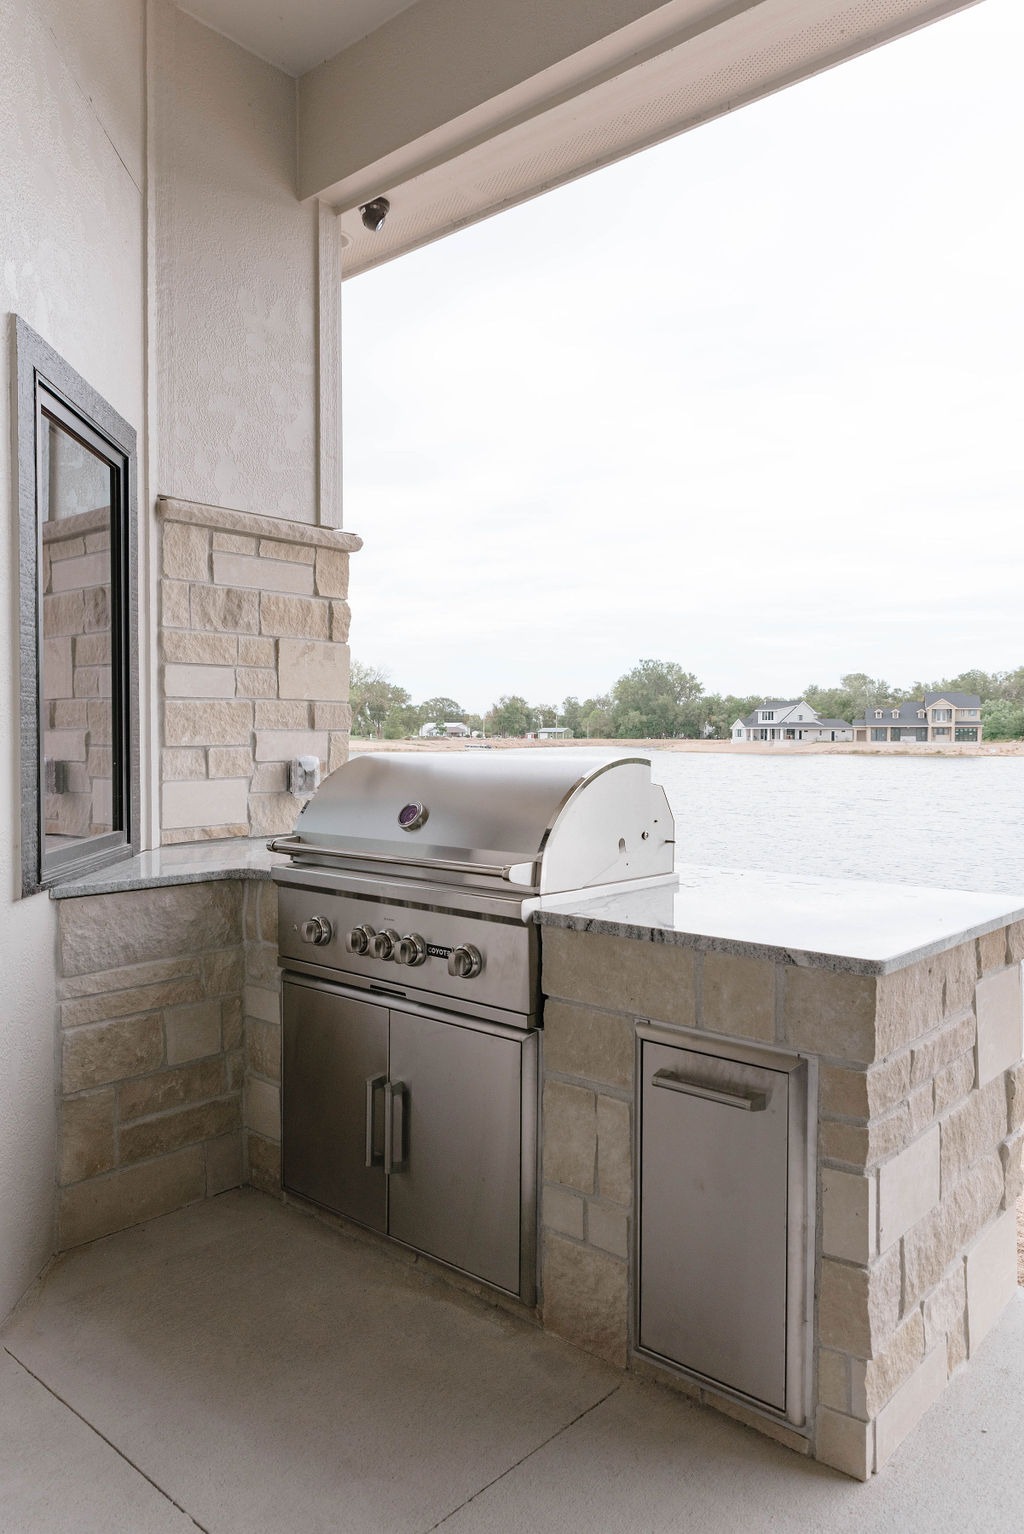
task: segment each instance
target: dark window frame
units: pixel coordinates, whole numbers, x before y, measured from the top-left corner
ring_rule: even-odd
[[[135,430],[20,317],[14,316],[19,544],[21,840],[22,895],[28,895],[137,854],[140,842],[140,768],[139,755],[137,450]],[[43,427],[51,420],[108,463],[111,473],[111,548],[112,794],[120,809],[121,828],[82,840],[76,845],[56,852],[44,850],[42,805],[44,797],[41,568],[45,491],[41,485]]]

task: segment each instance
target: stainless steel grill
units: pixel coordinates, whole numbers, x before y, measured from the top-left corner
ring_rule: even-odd
[[[268,843],[291,858],[278,870],[280,962],[284,967],[283,1179],[285,1187],[531,1302],[534,1294],[537,1026],[540,1019],[539,932],[529,917],[546,896],[671,877],[675,828],[663,789],[651,782],[649,760],[564,749],[460,753],[383,753],[355,757],[330,776],[300,814],[295,834]]]

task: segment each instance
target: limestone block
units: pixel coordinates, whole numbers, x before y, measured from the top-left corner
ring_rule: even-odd
[[[272,945],[276,949],[278,942],[278,903],[276,887],[268,881],[257,885],[258,907],[259,916],[258,923],[258,933],[262,942]]]
[[[243,1009],[246,1017],[260,1019],[266,1022],[280,1024],[280,998],[278,992],[255,985],[246,985],[243,994]]]
[[[117,1089],[119,1116],[122,1124],[186,1105],[225,1095],[227,1080],[223,1058],[214,1057],[186,1066],[163,1070],[155,1074],[120,1082]]]
[[[349,654],[347,645],[282,638],[279,643],[279,694],[282,699],[341,700],[347,698],[349,685]]]
[[[632,1204],[633,1190],[632,1148],[633,1144],[630,1103],[600,1094],[597,1098],[597,1190],[604,1201],[612,1201],[628,1207]]]
[[[188,629],[190,625],[190,589],[187,583],[165,579],[160,581],[160,622],[164,629]]]
[[[977,983],[976,1001],[978,1037],[978,1080],[982,1088],[1001,1073],[1017,1064],[1024,1052],[1024,1012],[1022,1008],[1021,967],[1015,964],[1005,970],[985,977]]]
[[[950,1108],[964,1100],[972,1091],[975,1085],[975,1058],[973,1048],[937,1074],[934,1081],[934,1108],[936,1116],[944,1115]]]
[[[233,779],[211,779],[201,783],[164,783],[160,802],[162,825],[168,829],[201,826],[221,825],[244,821],[247,815],[248,799],[248,778]]]
[[[846,1061],[868,1063],[875,1059],[875,978],[793,966],[785,968],[783,1022],[785,1039],[792,1046]]]
[[[831,1168],[823,1168],[821,1172],[822,1253],[866,1266],[877,1250],[877,1185],[874,1177],[851,1174]]]
[[[208,1001],[195,1005],[168,1009],[164,1016],[166,1039],[166,1059],[170,1065],[198,1059],[218,1053],[222,1049],[221,1008],[217,1001]]]
[[[265,559],[286,560],[301,564],[314,565],[317,551],[315,547],[305,543],[285,542],[264,538],[259,541],[258,552]],[[302,529],[297,524],[295,530],[297,536],[302,536]]]
[[[545,1010],[544,1051],[546,1071],[579,1077],[623,1088],[632,1088],[635,1045],[633,1020],[618,1014],[604,1013],[555,1001],[548,1004]]]
[[[1024,921],[1017,921],[1005,929],[1007,948],[1007,962],[1011,964],[1024,961]]]
[[[329,742],[328,757],[328,771],[333,772],[347,761],[349,752],[349,737],[347,732],[343,733],[331,731],[328,737]]]
[[[239,993],[244,982],[244,951],[240,943],[202,956],[201,967],[204,993],[207,998]]]
[[[236,636],[229,634],[197,633],[189,631],[165,630],[160,635],[160,652],[163,662],[187,665],[232,666],[237,663],[239,641]]]
[[[867,1072],[822,1064],[819,1071],[819,1100],[820,1110],[824,1115],[866,1119],[869,1115],[868,1078]]]
[[[953,1109],[941,1123],[941,1162],[942,1184],[944,1193],[958,1181],[984,1156],[995,1152],[1007,1132],[1007,1107],[1004,1083],[1001,1076],[972,1094],[960,1105]]]
[[[342,551],[321,548],[316,551],[315,573],[317,594],[324,597],[335,598],[346,598],[348,593],[349,563],[349,555]]]
[[[190,977],[198,979],[200,972],[200,960],[197,955],[185,954],[166,959],[103,970],[91,974],[71,975],[58,981],[58,993],[63,999],[145,987],[153,983]]]
[[[55,595],[44,596],[44,632],[50,637],[79,635],[85,630],[85,607],[82,591],[70,591]]]
[[[351,611],[348,601],[331,601],[331,639],[336,642],[346,644],[349,638],[351,621]]]
[[[1003,1212],[968,1250],[966,1260],[966,1277],[969,1354],[973,1356],[1017,1290],[1017,1231],[1015,1210],[1011,1208]]]
[[[249,944],[246,949],[246,973],[247,981],[276,991],[280,984],[280,972],[277,962],[276,950],[268,945],[261,944],[257,945]]]
[[[277,673],[275,668],[239,667],[235,673],[235,691],[237,696],[258,699],[275,698],[277,694]]]
[[[257,537],[244,534],[219,531],[214,531],[212,535],[212,548],[214,552],[222,552],[254,555],[258,553],[259,545]]]
[[[276,641],[272,638],[243,635],[237,639],[237,653],[238,665],[242,667],[276,668]]]
[[[973,1005],[977,975],[976,946],[972,940],[950,950],[941,956],[944,986],[944,1011],[948,1015],[968,1010]]]
[[[351,728],[351,708],[348,703],[315,701],[314,706],[314,727],[319,730],[340,731],[348,732]]]
[[[584,934],[558,928],[547,928],[542,933],[542,987],[547,994],[624,1013],[631,1017],[641,1016],[693,1027],[695,1016],[693,952],[684,948],[595,934]]]
[[[596,1100],[592,1092],[560,1082],[547,1079],[543,1092],[543,1122],[544,1126],[543,1175],[545,1181],[565,1185],[587,1194],[593,1193],[594,1187],[597,1135]]]
[[[110,994],[99,994],[63,1002],[61,1006],[61,1022],[65,1029],[155,1010],[164,1006],[197,1001],[202,995],[202,985],[197,976],[187,976],[164,981],[124,988]]]
[[[930,1079],[958,1057],[974,1047],[975,1039],[975,1021],[973,1012],[967,1012],[944,1023],[936,1030],[921,1040],[912,1050],[912,1062],[911,1083],[916,1086]]]
[[[585,1204],[583,1198],[564,1189],[552,1187],[544,1187],[542,1199],[542,1223],[545,1228],[559,1232],[582,1241],[584,1234],[584,1214]]]
[[[241,634],[255,634],[259,632],[260,596],[256,591],[232,587],[192,586],[191,591],[190,620],[192,629]]]
[[[587,1200],[587,1239],[591,1245],[624,1259],[629,1257],[628,1234],[628,1212],[617,1205],[608,1205],[592,1200]]]
[[[111,1170],[115,1164],[114,1089],[108,1088],[85,1096],[64,1100],[60,1110],[60,1148],[59,1181],[63,1186]]]
[[[946,1349],[938,1346],[929,1354],[878,1415],[876,1422],[876,1469],[880,1470],[945,1388],[948,1376]]]
[[[889,1247],[939,1203],[940,1189],[940,1144],[939,1127],[936,1125],[896,1156],[882,1165],[878,1173],[879,1242],[882,1252]]]
[[[249,825],[244,821],[215,826],[188,827],[172,830],[163,829],[160,834],[160,844],[164,846],[191,844],[195,842],[247,837],[249,833]]]
[[[819,1340],[822,1345],[851,1353],[860,1358],[870,1358],[884,1351],[894,1332],[899,1314],[901,1294],[900,1248],[894,1247],[866,1268],[823,1258],[820,1271],[819,1314]]]
[[[119,1138],[119,1158],[122,1165],[165,1155],[184,1146],[197,1143],[239,1130],[241,1126],[241,1104],[237,1094],[216,1101],[197,1104],[121,1127]]]
[[[164,575],[177,580],[207,582],[210,578],[209,549],[209,535],[205,528],[168,523],[164,525],[162,533],[162,570]]]
[[[909,1306],[916,1303],[939,1283],[950,1266],[973,1237],[986,1226],[1001,1207],[1005,1182],[1001,1160],[994,1151],[943,1197],[940,1205],[908,1232],[903,1241],[905,1272],[905,1304]]]
[[[308,755],[316,756],[322,763],[328,759],[328,741],[325,733],[308,730],[264,730],[256,732],[256,761],[290,761],[297,756]]]
[[[165,783],[173,781],[193,781],[205,779],[207,775],[206,753],[201,748],[165,748],[161,753],[161,780]]]
[[[255,729],[260,730],[280,731],[307,730],[310,726],[310,711],[307,702],[287,701],[278,701],[274,699],[260,701],[255,704]]]
[[[897,1329],[888,1347],[877,1358],[870,1360],[853,1359],[850,1366],[851,1386],[851,1408],[853,1415],[868,1420],[876,1416],[920,1365],[925,1355],[925,1329],[921,1310],[914,1310]]]
[[[260,597],[260,634],[326,640],[330,638],[330,604],[326,601],[311,597],[286,595],[264,592]]]
[[[209,778],[218,779],[225,778],[229,779],[248,778],[253,770],[253,756],[251,748],[246,746],[210,747],[208,758]]]
[[[206,698],[233,698],[235,694],[235,672],[233,668],[221,666],[165,664],[163,670],[164,696],[193,699]]]
[[[814,1456],[817,1460],[861,1481],[868,1480],[872,1472],[874,1453],[874,1425],[853,1418],[824,1406],[819,1406],[816,1421]]]
[[[591,1247],[579,1246],[554,1233],[546,1233],[543,1240],[542,1259],[543,1316],[545,1329],[621,1367],[625,1365],[628,1328],[627,1266],[623,1261]]]
[[[817,1399],[819,1404],[841,1413],[849,1413],[849,1368],[851,1360],[844,1354],[820,1348],[818,1357],[817,1380]]]
[[[288,792],[278,793],[253,793],[249,795],[248,805],[250,833],[254,837],[284,834],[294,830],[301,803]]]
[[[1005,1208],[1013,1208],[1019,1203],[1024,1192],[1024,1130],[1019,1130],[1000,1147],[1000,1155],[1004,1170],[1005,1182]]]
[[[939,955],[879,978],[877,1026],[879,1058],[888,1055],[928,1033],[940,1023],[946,1012],[945,955]]]
[[[245,1040],[247,1067],[250,1072],[274,1082],[281,1082],[281,1040],[280,1027],[276,1024],[250,1017],[245,1022]]]
[[[708,952],[703,960],[703,1027],[718,1033],[772,1042],[775,1037],[775,965],[769,961],[713,952]]]
[[[241,996],[237,994],[226,998],[221,1004],[222,1020],[222,1044],[225,1051],[239,1051],[243,1043],[244,1023]]]
[[[176,746],[248,745],[251,739],[253,714],[252,703],[245,701],[210,700],[199,702],[179,700],[166,700],[164,707],[164,745]]]
[[[1007,928],[999,928],[993,932],[981,935],[977,940],[977,971],[979,978],[990,971],[1002,969],[1007,963]]]
[[[284,762],[258,763],[252,773],[250,783],[250,793],[282,793],[286,791],[288,778],[287,766]]]
[[[214,582],[218,585],[307,596],[313,594],[313,570],[306,564],[225,552],[214,552],[213,557]]]
[[[278,1086],[264,1081],[248,1078],[245,1085],[245,1124],[248,1129],[267,1140],[280,1140],[280,1090]]]
[[[925,1350],[930,1352],[934,1348],[944,1343],[949,1334],[961,1327],[966,1315],[966,1286],[965,1263],[958,1260],[923,1303],[923,1314],[925,1333]]]
[[[912,1139],[909,1107],[905,1102],[894,1112],[863,1125],[837,1121],[821,1120],[819,1127],[819,1152],[823,1159],[844,1162],[860,1170],[900,1152]]]
[[[281,1189],[281,1171],[280,1144],[248,1131],[245,1136],[246,1157],[248,1181],[254,1187],[273,1196],[279,1194]]]
[[[207,1142],[205,1146],[206,1168],[206,1196],[209,1198],[241,1185],[244,1179],[243,1164],[242,1135],[236,1131]]]
[[[160,1015],[156,1013],[78,1028],[65,1033],[62,1039],[62,1085],[65,1095],[150,1072],[162,1063],[163,1045]]]
[[[205,1160],[202,1146],[195,1145],[171,1155],[79,1183],[61,1191],[58,1218],[60,1250],[64,1250],[171,1212],[203,1197],[205,1193]]]
[[[931,1125],[934,1119],[934,1085],[930,1079],[911,1092],[907,1100],[907,1106],[909,1118],[909,1131],[911,1139],[918,1137]]]

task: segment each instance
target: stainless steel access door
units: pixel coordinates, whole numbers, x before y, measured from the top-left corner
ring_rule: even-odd
[[[781,1413],[787,1410],[787,1330],[793,1308],[791,1286],[801,1282],[802,1264],[791,1272],[792,1214],[803,1229],[801,1213],[790,1209],[790,1086],[802,1062],[787,1059],[778,1070],[640,1037],[640,1201],[638,1251],[638,1346]]]
[[[389,1179],[389,1233],[396,1239],[529,1301],[532,1297],[534,1200],[532,1190],[535,1149],[532,1132],[537,1039],[534,1032],[450,1021],[392,1008],[391,1015],[390,1085],[395,1167]]]
[[[387,1220],[387,1180],[383,1166],[384,1093],[388,1064],[388,1009],[354,1000],[332,988],[286,976],[283,989],[282,1181],[285,1188],[374,1229],[384,1232]],[[368,1156],[367,1137],[368,1125],[375,1141]]]

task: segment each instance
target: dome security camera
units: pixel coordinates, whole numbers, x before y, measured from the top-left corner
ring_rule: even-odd
[[[382,228],[390,210],[390,202],[386,197],[380,196],[363,205],[359,209],[362,222],[365,228],[372,233],[378,233]]]

